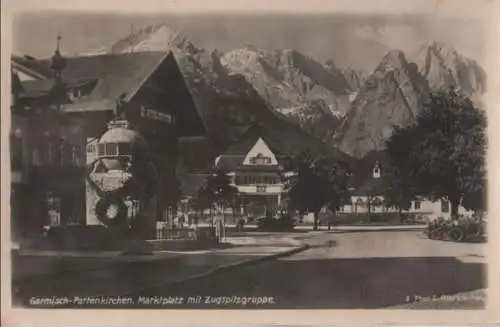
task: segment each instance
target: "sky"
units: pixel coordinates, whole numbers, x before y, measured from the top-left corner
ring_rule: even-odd
[[[486,37],[488,25],[482,16],[444,16],[430,13],[418,14],[398,14],[338,12],[330,13],[263,12],[253,13],[238,12],[190,13],[140,14],[104,12],[83,13],[73,12],[44,11],[18,14],[13,17],[13,38],[12,49],[15,54],[46,58],[52,55],[55,48],[57,32],[63,37],[62,48],[65,54],[72,56],[110,45],[133,30],[152,24],[164,23],[192,41],[195,45],[205,48],[226,51],[246,45],[250,45],[272,49],[291,48],[318,59],[330,59],[338,66],[369,70],[374,68],[383,56],[390,50],[399,49],[411,54],[416,51],[424,42],[435,41],[443,42],[482,64],[484,60]]]

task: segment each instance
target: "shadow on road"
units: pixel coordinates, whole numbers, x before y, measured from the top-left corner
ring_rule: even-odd
[[[283,260],[246,267],[229,272],[222,272],[209,278],[180,285],[169,289],[157,290],[154,295],[191,296],[274,296],[276,304],[258,307],[247,304],[247,308],[276,309],[293,308],[316,309],[380,308],[413,301],[415,297],[425,297],[463,292],[486,287],[485,265],[477,263],[463,263],[452,257],[415,257],[413,258],[376,258],[303,260],[299,261]],[[202,304],[188,307],[205,308],[222,308],[225,307]],[[153,295],[151,290],[147,295]]]
[[[223,270],[207,277],[170,286],[157,287],[132,294],[134,299],[143,296],[184,297],[199,297],[203,300],[199,304],[153,305],[136,304],[124,306],[114,305],[108,308],[205,308],[222,309],[226,308],[289,309],[360,309],[381,308],[405,303],[417,297],[425,297],[471,291],[486,287],[486,265],[479,263],[464,263],[452,257],[342,258],[316,259],[297,260],[293,257]],[[165,262],[144,262],[126,265],[119,265],[108,271],[98,273],[106,276],[94,276],[90,273],[72,277],[70,273],[64,274],[49,282],[43,279],[24,281],[15,285],[13,297],[25,305],[30,296],[76,296],[74,286],[85,285],[86,295],[97,295],[105,289],[117,296],[123,295],[124,290],[142,279],[157,278],[158,274],[166,279],[181,264],[176,257]],[[274,305],[230,305],[204,304],[205,296],[274,297]],[[205,263],[197,261],[186,274],[201,271]],[[206,264],[215,259],[209,256],[201,257]],[[85,308],[102,308],[103,306],[86,305]]]

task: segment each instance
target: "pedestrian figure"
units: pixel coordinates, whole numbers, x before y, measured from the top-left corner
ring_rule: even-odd
[[[181,215],[179,218],[179,225],[182,230],[185,220],[184,215]]]
[[[245,222],[243,218],[240,218],[237,223],[237,229],[238,231],[242,231],[244,227]]]

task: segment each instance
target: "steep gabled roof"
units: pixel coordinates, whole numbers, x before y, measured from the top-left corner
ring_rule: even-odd
[[[24,56],[24,57],[16,55],[11,55],[11,66],[28,75],[33,77],[35,79],[48,79],[52,78],[53,74],[49,64],[45,61],[39,60],[29,56]]]
[[[153,72],[163,60],[168,53],[129,53],[131,54],[89,56],[81,57],[67,58],[67,64],[63,72],[63,79],[65,83],[73,83],[77,81],[96,79],[98,81],[95,87],[89,95],[78,99],[72,104],[66,106],[65,111],[69,112],[80,111],[92,111],[113,110],[120,95],[127,94],[126,100],[130,100],[135,94],[142,84]]]
[[[180,136],[204,135],[206,128],[200,112],[184,79],[174,55],[170,52],[143,52],[139,53],[111,54],[67,58],[67,63],[62,73],[65,85],[74,85],[91,81],[97,82],[90,93],[64,106],[64,111],[70,113],[75,112],[110,111],[115,108],[117,100],[122,94],[126,94],[125,101],[130,101],[142,90],[146,83],[154,84],[153,88],[163,93],[171,93],[169,99],[172,103],[164,104],[170,106],[178,119]],[[30,84],[32,89],[44,89],[48,81],[36,81]],[[39,66],[49,65],[50,59],[38,61]]]
[[[54,81],[49,79],[45,79],[43,80],[35,80],[25,81],[21,82],[22,87],[23,91],[19,94],[20,98],[31,98],[48,95],[54,87]]]
[[[246,155],[258,140],[261,137],[270,149],[278,158],[289,155],[294,154],[307,149],[313,150],[320,150],[320,153],[324,153],[333,157],[344,161],[354,168],[357,161],[353,158],[341,151],[330,148],[319,140],[303,131],[299,127],[278,119],[271,124],[265,121],[256,123],[249,127],[241,136],[241,137],[227,147],[221,154],[217,166],[220,169],[224,169],[228,170],[237,168],[241,168]],[[276,122],[281,123],[278,127],[274,125]]]
[[[240,137],[239,139],[234,142],[224,151],[223,151],[222,155],[242,155],[244,156],[248,153],[258,140],[260,137],[267,144],[271,151],[277,155],[287,152],[283,150],[283,145],[279,144],[279,140],[274,137],[260,124],[256,123],[248,128]]]
[[[272,152],[278,157],[286,152],[283,151],[282,145],[279,144],[278,140],[271,136],[260,123],[256,123],[248,128],[243,134],[224,151],[221,154],[216,164],[216,168],[225,171],[236,169],[240,169],[243,167],[243,163],[248,153],[260,138],[264,141]]]

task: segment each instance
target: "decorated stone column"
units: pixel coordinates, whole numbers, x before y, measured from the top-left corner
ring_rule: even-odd
[[[152,236],[147,235],[156,221],[156,198],[156,186],[157,182],[156,169],[152,162],[148,144],[141,134],[132,127],[129,121],[119,116],[108,124],[108,130],[92,145],[95,152],[87,170],[87,225],[102,225],[108,228],[121,231],[136,238],[148,238]]]

